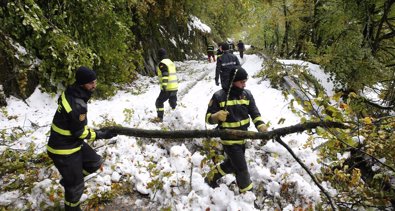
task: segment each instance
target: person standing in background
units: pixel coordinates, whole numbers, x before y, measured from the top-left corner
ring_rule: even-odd
[[[245,46],[243,42],[241,41],[243,40],[239,40],[238,44],[237,45],[240,57],[241,58],[243,58],[243,55],[245,50]]]
[[[214,53],[215,52],[214,47],[212,44],[208,44],[207,49],[208,61],[210,64],[211,60],[212,57],[213,61],[214,62],[216,61]]]
[[[229,51],[232,55],[235,49],[235,45],[234,45],[233,41],[228,41],[229,49]]]
[[[220,57],[217,58],[216,68],[215,79],[215,83],[218,87],[219,83],[219,78],[221,81],[221,85],[223,89],[228,90],[229,88],[229,78],[230,70],[236,67],[236,66],[240,66],[240,63],[237,57],[229,52],[229,47],[228,43],[224,42],[221,46],[223,53]]]
[[[167,53],[165,49],[162,48],[158,50],[158,57],[160,61],[157,68],[157,73],[159,78],[160,88],[160,93],[156,100],[155,104],[157,111],[157,118],[153,121],[158,122],[162,122],[164,114],[164,104],[168,99],[170,105],[173,110],[177,107],[177,100],[178,82],[176,72],[176,68],[174,62],[168,58]]]
[[[223,53],[222,48],[222,44],[224,43],[218,43],[218,47],[217,51],[216,55],[217,53],[217,60],[219,56],[220,57]]]

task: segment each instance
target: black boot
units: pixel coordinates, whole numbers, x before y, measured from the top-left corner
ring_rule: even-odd
[[[62,180],[61,178],[59,184],[60,182],[60,186],[61,185],[64,187],[65,186],[63,177]]]
[[[205,180],[205,184],[206,182],[210,187],[214,189],[220,186],[218,184],[217,181],[218,180],[213,180],[209,181],[208,177],[205,177],[204,182]]]
[[[79,207],[81,206],[79,205],[75,207],[70,207],[72,206],[65,205],[65,211],[81,211],[83,210]]]
[[[210,187],[214,188],[219,187],[219,186],[217,182],[222,176],[220,173],[216,172],[212,178],[212,180],[208,180],[210,179],[207,177],[205,177],[205,183],[207,183]]]

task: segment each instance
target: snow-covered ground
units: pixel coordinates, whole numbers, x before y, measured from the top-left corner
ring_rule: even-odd
[[[240,194],[228,186],[234,180],[234,176],[227,174],[219,188],[212,189],[203,182],[204,175],[209,171],[208,165],[201,165],[203,157],[194,145],[201,145],[202,139],[177,141],[145,139],[119,135],[111,140],[117,143],[106,145],[109,140],[99,140],[93,143],[99,154],[105,156],[104,171],[87,180],[84,194],[81,200],[85,200],[95,194],[99,195],[111,190],[113,183],[130,184],[130,189],[149,195],[149,201],[157,206],[169,207],[173,210],[254,210],[254,198],[262,198],[262,192],[255,194],[251,192]],[[109,100],[90,100],[88,114],[89,126],[96,127],[106,120],[110,120],[125,127],[164,130],[212,129],[216,126],[204,124],[205,115],[208,103],[213,93],[220,88],[214,84],[215,64],[203,61],[176,62],[180,85],[178,108],[173,112],[166,101],[164,123],[154,123],[149,121],[156,116],[155,101],[159,93],[159,86],[156,78],[140,76],[130,87],[126,87]],[[279,201],[284,200],[284,192],[289,192],[295,200],[283,207],[282,210],[293,210],[297,207],[306,207],[311,203],[315,204],[321,201],[320,192],[308,175],[280,144],[270,140],[264,147],[260,145],[260,140],[249,140],[249,146],[246,152],[246,157],[254,186],[264,188],[264,194]],[[25,102],[12,97],[7,100],[8,105],[0,114],[0,129],[9,132],[14,128],[19,127],[25,131],[25,135],[11,144],[11,149],[26,149],[33,142],[37,153],[44,152],[53,115],[57,106],[56,101],[58,96],[51,96],[38,90]],[[290,101],[284,98],[280,90],[271,88],[269,81],[251,77],[262,69],[262,58],[255,55],[246,55],[242,61],[243,67],[250,75],[246,88],[251,90],[264,121],[270,123],[269,130],[299,123],[299,118],[291,112],[288,106]],[[9,206],[15,209],[22,209],[30,202],[33,209],[39,209],[39,205],[53,206],[48,194],[51,188],[63,190],[58,183],[60,178],[55,167],[50,167],[37,176],[35,186],[30,194],[21,195],[19,191],[0,192],[0,206]],[[282,138],[313,173],[320,172],[320,165],[317,161],[317,155],[312,149],[303,147],[309,136],[303,134],[292,134]],[[148,189],[146,184],[155,179],[163,183],[163,190]],[[141,200],[129,202],[136,207],[150,206]],[[273,199],[271,205],[267,204],[263,210],[274,210]],[[321,72],[317,66],[309,65],[310,69],[315,72]],[[159,175],[153,175],[151,167],[160,171]],[[1,145],[0,153],[8,147]],[[1,178],[0,184],[2,187],[5,183]],[[170,176],[165,176],[165,172],[171,172]],[[257,131],[252,125],[250,131]],[[322,185],[331,191],[327,184]]]

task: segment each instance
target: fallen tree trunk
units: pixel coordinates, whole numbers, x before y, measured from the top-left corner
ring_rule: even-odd
[[[122,135],[139,137],[150,138],[161,138],[174,139],[197,138],[208,138],[219,137],[223,139],[256,139],[269,140],[278,137],[284,136],[289,134],[301,132],[319,127],[332,128],[340,128],[344,129],[350,127],[342,123],[330,121],[323,121],[321,122],[309,122],[281,128],[276,129],[266,132],[255,132],[251,131],[231,130],[176,130],[172,131],[154,130],[149,130],[133,128],[121,127],[117,126],[107,127],[104,129],[109,129],[113,132]]]

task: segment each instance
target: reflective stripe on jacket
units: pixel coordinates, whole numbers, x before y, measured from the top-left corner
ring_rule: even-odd
[[[256,106],[254,98],[249,90],[244,89],[240,94],[235,94],[231,91],[229,98],[226,104],[229,114],[224,122],[217,123],[220,129],[247,130],[250,124],[250,116],[257,130],[263,123],[259,110]],[[225,106],[226,97],[227,93],[222,89],[215,93],[210,101],[207,111],[206,116],[206,122],[210,124],[214,124],[211,119],[211,115],[219,111],[220,110],[224,110]],[[237,144],[244,144],[246,140],[221,140],[221,143],[226,145]]]
[[[207,52],[210,53],[214,53],[214,46],[212,45],[208,45],[207,48]]]
[[[165,91],[174,91],[178,90],[178,84],[176,72],[176,68],[174,63],[169,59],[163,59],[157,69],[159,80],[161,89],[162,91],[164,87],[165,89]],[[161,64],[167,65],[165,66],[168,68],[161,68]]]

